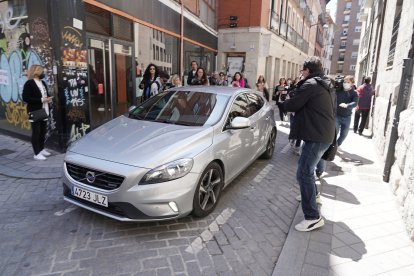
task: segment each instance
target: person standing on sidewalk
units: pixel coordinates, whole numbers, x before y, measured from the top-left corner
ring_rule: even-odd
[[[337,143],[339,148],[347,136],[349,129],[351,121],[352,114],[352,110],[358,103],[358,96],[357,92],[353,89],[354,81],[354,77],[349,75],[344,78],[342,86],[340,86],[336,92],[337,102],[336,129],[337,133]]]
[[[313,56],[305,60],[302,71],[303,79],[298,85],[295,91],[295,96],[285,101],[283,107],[286,111],[295,112],[295,120],[289,135],[289,139],[300,139],[304,141],[301,154],[299,158],[296,177],[300,187],[301,197],[301,204],[305,219],[295,226],[296,231],[310,231],[318,228],[324,226],[324,221],[319,212],[316,201],[317,192],[314,174],[316,166],[323,154],[332,142],[335,134],[335,102],[336,100],[334,91],[331,87],[331,82],[329,78],[324,75],[320,58]]]
[[[43,80],[45,76],[43,67],[39,65],[32,65],[28,71],[28,81],[24,84],[22,96],[23,100],[27,105],[27,113],[32,112],[43,108],[48,116],[50,112],[49,106],[52,102],[53,97],[50,96],[48,92],[46,83]],[[29,120],[31,124],[32,132],[31,141],[34,152],[34,160],[46,160],[46,157],[52,154],[44,149],[45,138],[47,129],[47,124],[48,118],[37,121]]]
[[[197,68],[198,70],[198,65],[197,61],[194,61],[194,59],[191,63],[191,69],[189,73],[188,72],[187,85],[192,85],[192,81],[196,76]]]
[[[371,84],[371,78],[369,77],[365,77],[364,80],[364,84],[358,87],[357,90],[359,99],[358,104],[356,108],[354,119],[354,133],[357,133],[357,130],[359,135],[362,135],[363,130],[365,127],[369,113],[371,105],[372,96],[374,95],[374,91]],[[359,124],[359,122],[361,117],[361,122]]]

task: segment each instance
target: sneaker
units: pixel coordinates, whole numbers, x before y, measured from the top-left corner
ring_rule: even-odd
[[[47,157],[51,155],[52,154],[44,149],[40,152],[43,156]]]
[[[317,178],[320,179],[318,178],[322,178],[321,177],[323,173],[323,172],[316,171],[315,173]]]
[[[321,197],[320,196],[320,192],[318,192],[316,196],[316,203],[320,205],[322,205]],[[298,195],[296,198],[297,201],[301,201],[301,195]]]
[[[299,156],[301,155],[302,148],[300,146],[298,147],[294,147],[294,153]]]
[[[295,229],[298,231],[307,232],[307,231],[311,231],[318,228],[323,226],[324,224],[324,219],[321,217],[317,218],[319,219],[311,220],[302,220],[299,224],[295,225]]]
[[[37,160],[41,160],[42,161],[47,159],[45,156],[40,153],[36,155],[34,155],[34,159]]]

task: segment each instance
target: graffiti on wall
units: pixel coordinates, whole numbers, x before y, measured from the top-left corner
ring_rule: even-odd
[[[30,130],[26,109],[26,105],[22,100],[22,93],[24,84],[27,80],[27,70],[33,65],[43,65],[46,69],[46,82],[50,91],[52,91],[52,86],[54,83],[52,72],[51,56],[51,51],[48,44],[40,44],[32,45],[33,40],[39,40],[49,41],[47,21],[43,18],[37,18],[38,25],[35,25],[35,32],[31,34],[29,30],[29,25],[27,21],[27,13],[26,8],[22,9],[23,13],[15,15],[11,6],[13,4],[9,0],[9,4],[0,6],[0,122],[5,122],[11,126],[19,129]],[[49,130],[53,130],[57,127],[53,119],[49,123]],[[50,111],[53,115],[53,106]]]
[[[66,46],[62,50],[62,68],[63,84],[64,100],[66,109],[66,113],[69,127],[68,131],[70,134],[68,144],[82,137],[90,130],[89,117],[87,116],[88,110],[88,99],[86,93],[88,92],[87,79],[87,51],[84,47],[82,32],[71,26],[64,26],[61,33],[62,44]]]

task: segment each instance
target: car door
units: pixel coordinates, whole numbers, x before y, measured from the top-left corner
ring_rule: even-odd
[[[252,151],[252,144],[254,140],[254,134],[250,128],[233,130],[223,128],[223,130],[217,138],[217,148],[221,153],[221,157],[225,167],[226,179],[231,179],[235,176],[249,164],[251,160],[253,152]],[[225,125],[229,125],[234,118],[239,116],[244,117],[249,117],[250,114],[248,108],[248,100],[245,94],[241,94],[235,98],[231,105],[230,110],[227,116]]]
[[[253,159],[257,157],[264,145],[266,145],[266,134],[268,122],[266,122],[269,118],[266,119],[267,114],[263,107],[264,106],[264,102],[263,98],[258,95],[254,93],[246,93],[248,100],[248,107],[250,115],[249,119],[250,119],[252,124],[251,126],[251,130],[254,136],[254,139],[252,143],[252,157]]]

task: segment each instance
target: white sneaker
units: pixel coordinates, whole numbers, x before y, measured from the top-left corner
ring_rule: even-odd
[[[47,159],[44,155],[41,154],[43,153],[38,153],[40,154],[34,155],[34,159],[36,160],[40,160],[43,161]]]
[[[40,152],[43,156],[47,157],[51,155],[52,154],[44,149]]]
[[[311,220],[302,220],[299,224],[295,225],[295,229],[298,231],[307,232],[307,231],[311,231],[318,228],[323,226],[324,224],[324,219],[321,217],[317,218],[319,219]]]
[[[316,196],[316,203],[320,205],[322,205],[321,197],[320,196],[320,192],[318,192],[318,194]],[[296,198],[296,200],[301,201],[301,195],[298,195]]]

